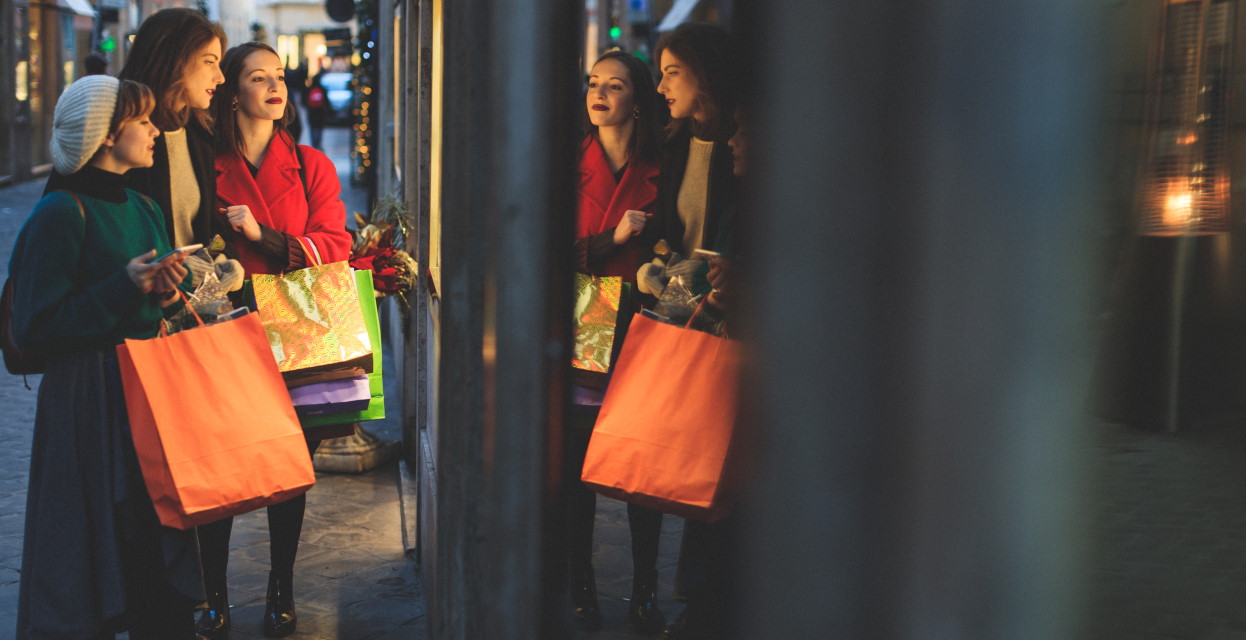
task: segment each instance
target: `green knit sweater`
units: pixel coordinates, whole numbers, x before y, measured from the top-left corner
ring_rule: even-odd
[[[159,256],[170,250],[161,210],[134,190],[115,191],[119,203],[79,192],[85,217],[71,196],[63,192],[49,193],[37,204],[18,236],[9,265],[9,275],[14,283],[13,333],[18,345],[34,355],[52,355],[110,348],[127,338],[144,339],[156,335],[160,318],[181,304],[162,310],[155,296],[142,293],[127,275],[126,264],[134,257],[156,248]]]

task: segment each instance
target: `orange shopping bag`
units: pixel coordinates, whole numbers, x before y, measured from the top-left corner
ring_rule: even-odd
[[[601,494],[689,518],[714,521],[726,516],[729,498],[727,461],[737,418],[736,381],[742,359],[739,343],[695,330],[668,325],[636,313],[625,338],[589,444],[582,473],[582,482]]]
[[[248,314],[238,319],[148,340],[126,340],[117,350],[134,445],[147,487],[162,525],[184,529],[280,502],[305,492],[316,482],[311,460],[298,420],[257,314]]]

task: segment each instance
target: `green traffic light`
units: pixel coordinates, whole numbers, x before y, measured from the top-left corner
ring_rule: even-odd
[[[110,36],[108,36],[100,43],[99,47],[102,52],[111,52],[115,50],[116,46],[116,42],[114,38]]]
[[[609,28],[609,34],[611,38],[616,39],[621,36],[621,29],[616,26]]]

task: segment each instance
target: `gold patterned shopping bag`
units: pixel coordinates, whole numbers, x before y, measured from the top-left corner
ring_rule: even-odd
[[[616,333],[623,278],[594,276],[576,272],[574,317],[575,339],[572,366],[582,370],[605,373],[609,371]]]
[[[347,261],[309,267],[279,275],[257,274],[252,279],[258,311],[279,369],[282,373],[328,370],[362,367],[366,373],[372,370],[372,346],[357,295],[355,278]]]

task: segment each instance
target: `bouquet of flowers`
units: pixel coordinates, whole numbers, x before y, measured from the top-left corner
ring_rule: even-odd
[[[418,264],[403,248],[412,228],[410,215],[401,199],[392,196],[379,198],[370,216],[354,213],[356,226],[350,260],[351,267],[362,270],[371,270],[377,296],[393,295],[398,301],[405,322],[409,307],[408,295],[418,284]]]

